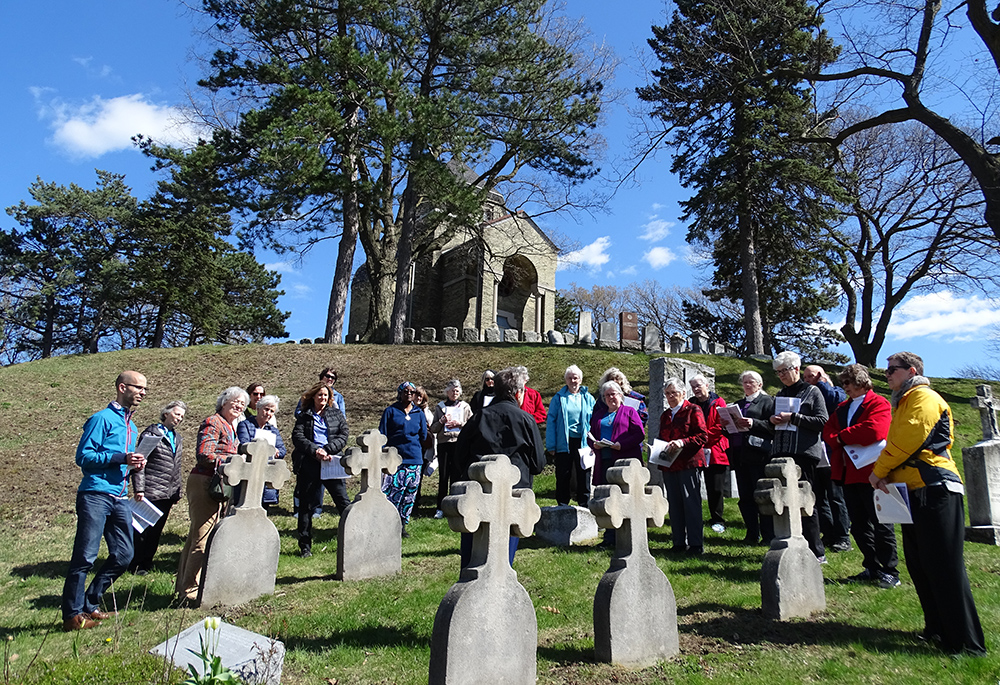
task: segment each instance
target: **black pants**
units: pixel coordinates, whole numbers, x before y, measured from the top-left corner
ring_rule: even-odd
[[[745,458],[741,457],[735,469],[739,499],[739,509],[747,531],[746,537],[755,543],[759,539],[768,545],[774,537],[773,518],[761,514],[754,497],[757,482],[764,477],[765,461],[755,458]]]
[[[872,487],[867,483],[855,483],[843,485],[843,492],[850,517],[851,524],[850,531],[859,550],[863,555],[863,567],[868,570],[886,573],[898,577],[898,564],[897,547],[894,526],[879,523],[875,508]]]
[[[704,474],[709,515],[709,524],[724,523],[724,501],[726,482],[729,475],[729,466],[712,464],[704,470]]]
[[[924,615],[926,634],[940,635],[943,649],[952,653],[964,651],[979,655],[986,653],[985,640],[967,576],[963,549],[965,528],[964,498],[961,494],[949,491],[941,484],[909,491],[913,523],[901,526],[905,561],[919,599]]]
[[[817,467],[815,478],[816,505],[818,510],[821,533],[824,543],[829,546],[838,543],[849,543],[850,517],[842,487],[838,482],[831,480],[831,467]]]
[[[319,505],[324,487],[330,495],[337,509],[338,514],[342,514],[351,501],[347,498],[346,479],[333,479],[323,480],[319,478],[320,472],[320,464],[314,459],[309,458],[304,460],[298,475],[299,483],[300,503],[298,509],[298,529],[299,547],[303,550],[311,549],[312,539],[312,522],[315,508]],[[308,463],[312,461],[315,465]]]
[[[436,503],[436,508],[441,511],[443,499],[450,493],[450,487],[452,483],[456,482],[459,474],[459,469],[456,463],[455,449],[458,442],[439,442],[437,446],[438,468],[438,491]]]
[[[141,534],[133,528],[134,555],[128,567],[129,572],[148,571],[152,569],[153,562],[167,518],[172,507],[177,500],[168,499],[164,500],[148,500],[164,513],[156,523],[146,528]]]
[[[817,558],[825,556],[825,549],[821,537],[818,510],[814,505],[812,516],[801,516],[802,533],[810,548]],[[817,461],[805,455],[783,455],[779,454],[774,457],[791,457],[800,468],[802,473],[801,478],[809,483],[815,494],[815,486]]]
[[[589,506],[591,470],[582,468],[580,463],[579,450],[582,444],[582,438],[569,437],[569,452],[556,452],[555,457],[556,495],[557,504],[564,505],[569,504],[574,489],[576,502],[583,507]]]

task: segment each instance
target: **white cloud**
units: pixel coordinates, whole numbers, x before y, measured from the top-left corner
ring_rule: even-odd
[[[607,251],[611,244],[609,236],[602,236],[589,245],[560,257],[558,266],[558,270],[574,267],[580,267],[592,269],[598,269],[610,261],[610,256]]]
[[[312,293],[312,289],[309,285],[298,283],[300,284],[294,284],[290,286],[292,297],[297,299],[301,298],[305,298]]]
[[[668,221],[660,219],[654,215],[647,223],[643,225],[644,232],[639,235],[639,239],[651,242],[655,242],[661,240],[670,234],[670,230],[674,224]]]
[[[989,333],[988,328],[1000,322],[1000,302],[982,298],[975,295],[968,297],[958,297],[951,291],[944,291],[916,296],[909,299],[896,309],[887,332],[887,338],[902,340],[929,338],[946,342],[966,342],[985,338]]]
[[[663,208],[665,206],[659,203],[653,203],[651,207],[654,212],[656,212]]]
[[[653,269],[658,269],[668,265],[678,257],[671,249],[664,247],[654,247],[641,258],[650,265]]]
[[[638,272],[638,270],[634,264],[621,270],[620,274],[627,275],[636,275]]]
[[[139,133],[162,144],[191,147],[204,132],[190,122],[182,108],[150,102],[142,93],[107,99],[95,95],[89,102],[74,105],[53,97],[46,102],[41,99],[51,91],[33,87],[32,92],[36,99],[39,117],[50,122],[53,133],[51,142],[74,157],[95,158],[107,153],[134,148],[131,138]]]
[[[286,260],[287,261],[280,261],[272,263],[268,263],[264,265],[265,269],[278,272],[279,273],[293,273],[295,269],[292,263]]]

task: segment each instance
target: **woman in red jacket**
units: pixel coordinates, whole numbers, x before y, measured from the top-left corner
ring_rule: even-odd
[[[851,524],[850,531],[863,557],[864,571],[847,579],[853,582],[865,582],[876,583],[887,589],[899,586],[897,549],[894,526],[878,523],[873,498],[873,493],[869,479],[874,463],[858,468],[844,450],[847,445],[871,445],[886,439],[891,421],[891,405],[886,399],[873,392],[871,379],[866,368],[858,363],[846,366],[840,375],[841,383],[848,395],[848,399],[839,405],[824,427],[823,438],[829,447],[833,479],[842,484]]]
[[[709,389],[707,378],[701,374],[697,374],[688,380],[694,396],[689,400],[700,407],[704,415],[707,432],[709,436],[704,446],[706,465],[704,473],[711,529],[717,533],[725,533],[724,516],[725,486],[729,476],[729,462],[727,454],[729,442],[719,416],[719,410],[726,408],[726,401]]]
[[[669,506],[669,514],[673,544],[671,551],[699,555],[703,553],[704,540],[700,486],[700,471],[705,465],[703,450],[708,438],[703,412],[700,408],[685,399],[685,385],[680,379],[672,378],[665,381],[664,392],[668,407],[661,416],[659,438],[667,442],[665,450],[678,453],[670,467],[658,467],[663,471]]]

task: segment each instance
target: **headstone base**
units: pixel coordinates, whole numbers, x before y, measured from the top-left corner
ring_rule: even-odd
[[[825,610],[826,606],[822,568],[803,537],[775,539],[764,558],[761,573],[762,612],[765,617],[780,620],[808,617],[815,612]]]
[[[969,542],[1000,546],[1000,527],[994,526],[971,526],[966,527],[965,540]]]
[[[218,644],[214,654],[221,658],[221,663],[248,685],[280,685],[285,651],[284,643],[221,621],[217,630]],[[198,660],[188,650],[201,653],[200,638],[205,637],[204,621],[200,621],[151,649],[149,653],[169,658],[176,668],[185,669],[190,662]]]
[[[567,506],[551,506],[541,508],[541,518],[535,526],[535,535],[552,544],[562,546],[570,546],[594,539],[600,534],[594,515],[587,508],[565,505]]]

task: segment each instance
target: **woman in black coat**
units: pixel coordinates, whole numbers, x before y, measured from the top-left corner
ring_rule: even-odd
[[[764,468],[769,460],[774,431],[773,426],[769,420],[774,413],[774,399],[762,391],[762,377],[756,371],[748,370],[741,373],[740,380],[746,395],[736,403],[744,418],[735,422],[742,432],[729,435],[730,446],[729,453],[731,462],[735,469],[739,498],[739,508],[746,527],[744,542],[755,545],[759,542],[768,546],[774,536],[772,517],[761,514],[753,496],[757,481],[764,477]]]
[[[330,493],[340,515],[350,503],[347,497],[345,480],[341,478],[323,480],[321,476],[322,462],[329,462],[342,452],[348,441],[348,427],[343,414],[332,401],[331,389],[323,382],[313,385],[301,398],[302,411],[297,418],[292,434],[293,450],[292,458],[294,470],[298,478],[298,491],[301,499],[298,509],[298,536],[301,557],[311,557],[312,521],[315,509],[319,504],[323,487]]]
[[[162,511],[162,515],[156,523],[149,526],[141,533],[133,530],[134,554],[128,570],[138,575],[145,575],[150,571],[170,509],[181,497],[181,486],[182,436],[175,431],[183,419],[187,408],[184,402],[176,400],[169,403],[161,410],[160,423],[148,426],[139,437],[139,442],[148,435],[162,436],[156,447],[148,456],[145,467],[132,472],[132,482],[135,499],[139,501],[145,499]]]

